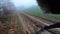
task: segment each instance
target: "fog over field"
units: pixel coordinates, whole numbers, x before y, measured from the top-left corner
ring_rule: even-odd
[[[37,4],[36,0],[11,0],[17,9],[22,9],[29,8],[30,7],[38,5]]]

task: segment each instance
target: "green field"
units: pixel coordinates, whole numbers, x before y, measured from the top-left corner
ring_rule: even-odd
[[[37,6],[32,6],[34,7],[31,7],[25,10],[24,11],[31,14],[43,17],[50,20],[56,21],[60,21],[60,14],[43,14],[42,10]]]

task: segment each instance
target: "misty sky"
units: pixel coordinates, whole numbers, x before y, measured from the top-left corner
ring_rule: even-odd
[[[37,4],[36,0],[11,0],[14,4],[16,7],[21,7],[19,6],[24,7],[30,7],[36,5],[37,5]]]

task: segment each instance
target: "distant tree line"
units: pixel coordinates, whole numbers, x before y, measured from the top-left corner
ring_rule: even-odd
[[[10,0],[0,0],[0,21],[3,17],[4,20],[4,18],[8,18],[10,14],[11,14],[16,10],[14,5],[13,4]]]

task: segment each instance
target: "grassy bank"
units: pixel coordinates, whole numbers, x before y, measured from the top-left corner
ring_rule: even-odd
[[[43,14],[41,9],[37,6],[32,6],[34,7],[31,7],[25,10],[24,11],[31,14],[43,17],[54,21],[60,21],[60,14],[44,14],[46,15]]]

